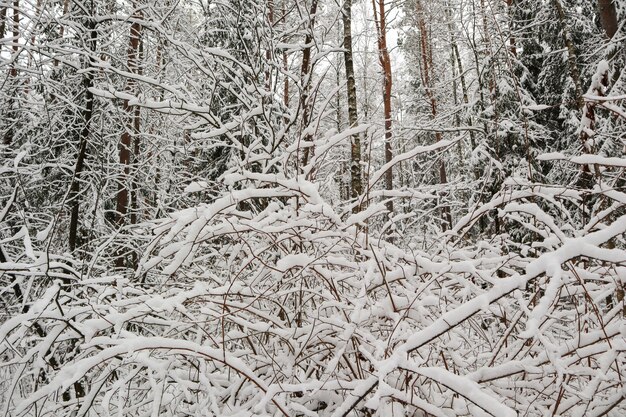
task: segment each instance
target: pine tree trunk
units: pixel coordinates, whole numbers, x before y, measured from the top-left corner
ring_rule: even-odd
[[[618,29],[618,25],[617,14],[615,4],[615,0],[598,0],[598,9],[602,26],[607,34],[608,38],[613,38]]]
[[[347,85],[348,115],[350,129],[351,128],[358,126],[358,119],[357,98],[353,59],[351,13],[352,15],[352,0],[345,0],[343,7],[343,28],[344,34],[343,38],[344,50],[344,57]],[[351,163],[350,167],[351,179],[351,198],[356,199],[361,195],[362,191],[361,147],[360,136],[356,134],[351,137]],[[355,205],[352,212],[357,212],[361,210],[360,205]]]
[[[392,82],[392,71],[390,57],[387,45],[387,38],[386,17],[384,0],[372,0],[374,12],[374,20],[376,25],[379,57],[379,61],[383,71],[383,102],[384,112],[385,144],[384,148],[385,158],[385,163],[390,163],[393,157],[392,146],[392,109],[391,104]],[[390,167],[385,173],[385,188],[388,190],[393,190],[393,167]],[[393,213],[393,201],[389,200],[385,205],[391,216]]]

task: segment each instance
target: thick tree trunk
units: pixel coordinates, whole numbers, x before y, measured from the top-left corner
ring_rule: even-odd
[[[386,163],[390,163],[393,157],[392,144],[392,109],[391,104],[392,82],[392,71],[390,57],[387,45],[387,38],[386,17],[384,0],[372,0],[374,12],[374,20],[376,25],[377,33],[379,60],[383,73],[383,101],[384,113],[385,141],[384,150]],[[393,190],[393,167],[390,167],[385,173],[385,188],[388,190]],[[391,215],[394,211],[393,206],[393,201],[389,200],[386,204],[387,209]]]
[[[615,5],[615,0],[598,0],[598,9],[602,26],[607,34],[608,38],[612,38],[617,31],[618,27],[617,13]]]
[[[351,13],[352,15],[352,0],[345,0],[343,7],[343,28],[344,34],[343,38],[344,50],[344,57],[347,85],[348,116],[350,129],[358,125],[358,119],[357,98],[353,59]],[[350,167],[351,177],[351,198],[356,199],[361,195],[362,191],[361,147],[360,136],[356,134],[351,137],[351,163]],[[358,205],[354,205],[353,212],[358,212],[362,208]]]
[[[131,154],[132,139],[138,128],[138,119],[137,114],[129,104],[129,100],[124,100],[123,109],[128,119],[127,126],[121,136],[119,150],[119,161],[122,167],[122,174],[119,185],[117,197],[117,223],[123,226],[127,214],[129,210],[129,189],[128,178],[130,174]],[[138,62],[139,46],[142,28],[140,24],[136,21],[131,24],[129,39],[129,44],[127,62],[130,72],[137,73],[138,67]],[[137,81],[131,78],[127,81],[126,88],[126,92],[134,92]],[[141,17],[141,13],[137,12],[132,16],[137,19]]]

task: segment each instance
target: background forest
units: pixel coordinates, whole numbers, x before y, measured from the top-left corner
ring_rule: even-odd
[[[0,416],[291,416],[295,417],[626,416],[626,175],[626,1],[615,0],[0,0]]]

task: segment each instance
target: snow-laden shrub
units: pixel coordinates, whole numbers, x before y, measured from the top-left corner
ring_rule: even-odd
[[[584,228],[576,229],[568,222],[584,193],[559,187],[525,186],[505,192],[466,218],[429,253],[402,250],[367,231],[367,218],[383,209],[381,204],[343,219],[320,197],[314,184],[266,174],[230,177],[232,181],[246,180],[249,188],[229,193],[214,202],[176,213],[154,227],[154,239],[134,277],[94,275],[65,284],[57,280],[28,311],[5,321],[0,328],[3,415],[121,415],[128,416],[271,415],[344,416],[351,415],[516,416],[518,411],[530,415],[620,415],[625,358],[623,284],[626,268],[622,236],[626,230],[623,193],[598,186],[593,192],[604,196],[604,207]],[[504,235],[490,241],[468,242],[462,236],[482,214],[499,207],[502,220],[521,223],[534,238],[531,246],[508,241]],[[558,217],[545,214],[548,208],[559,211]]]

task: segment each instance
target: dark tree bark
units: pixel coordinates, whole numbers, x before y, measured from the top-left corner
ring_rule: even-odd
[[[309,101],[310,80],[309,75],[311,71],[311,54],[313,38],[313,32],[315,24],[315,16],[317,12],[318,0],[312,0],[309,12],[309,26],[305,38],[305,46],[303,51],[303,55],[300,74],[301,74],[302,90],[300,101],[300,105],[303,112],[302,121],[302,129],[306,130],[310,122],[311,116],[312,105]],[[308,145],[304,150],[303,154],[302,163],[303,168],[308,162],[311,149]],[[311,140],[311,134],[305,134],[304,141],[307,146]]]
[[[516,39],[513,33],[512,27],[510,27],[509,34],[509,41],[510,43],[509,48],[513,56],[517,57],[517,50]],[[506,0],[507,7],[509,11],[509,15],[514,2],[513,0]]]
[[[272,59],[272,45],[268,43],[265,55],[266,63],[265,76],[266,90],[269,92],[272,88],[271,76],[270,63]],[[274,0],[267,0],[267,17],[269,25],[272,26],[274,25]]]
[[[618,27],[617,13],[615,5],[615,0],[598,0],[598,9],[602,26],[607,34],[608,38],[612,38],[617,31]]]
[[[0,8],[0,39],[4,37],[6,25],[7,10],[7,6],[4,6]],[[0,50],[2,45],[0,43]]]
[[[8,84],[13,91],[10,96],[8,102],[6,115],[7,119],[12,119],[16,117],[15,112],[13,109],[13,104],[19,89],[18,86],[18,76],[17,61],[19,49],[18,41],[20,36],[20,27],[19,29],[20,19],[19,13],[20,5],[19,0],[14,0],[13,4],[12,27],[12,45],[11,49],[12,53],[12,58],[8,70]],[[14,138],[14,126],[9,126],[2,139],[2,143],[5,145],[12,145]],[[5,28],[6,15],[8,6],[6,6],[1,11],[4,16],[2,20],[2,25],[0,35],[4,34]],[[7,5],[10,3],[7,0]]]
[[[14,0],[13,17],[13,39],[12,44],[13,60],[9,71],[11,77],[16,78],[18,74],[18,71],[16,66],[17,54],[19,51],[19,47],[18,42],[20,35],[20,17],[19,12],[20,8],[20,4],[19,0]]]
[[[92,130],[90,125],[93,113],[93,107],[94,99],[92,91],[90,90],[93,86],[93,73],[88,70],[85,74],[83,82],[85,98],[85,106],[82,115],[82,120],[83,126],[80,133],[79,144],[79,148],[73,177],[68,198],[71,209],[69,233],[69,244],[70,250],[74,251],[81,244],[78,231],[79,227],[79,222],[80,200],[79,194],[80,190],[80,178],[82,173],[87,152],[87,144]],[[97,34],[95,27],[95,20],[89,19],[86,25],[89,35],[88,45],[91,53],[95,54],[96,50]]]
[[[129,189],[128,178],[130,174],[132,144],[132,138],[139,128],[138,111],[129,105],[129,99],[124,100],[123,109],[128,116],[128,122],[121,136],[119,150],[119,161],[123,170],[119,185],[117,197],[117,224],[123,225],[129,210]],[[139,22],[135,21],[131,24],[129,39],[129,45],[127,59],[127,64],[131,73],[138,73],[138,65],[139,47],[142,28]],[[126,92],[134,92],[136,85],[136,80],[130,78],[126,84]],[[132,17],[139,20],[142,16],[141,12],[136,12]]]
[[[351,128],[358,126],[358,120],[357,97],[354,70],[351,26],[352,0],[345,0],[343,7],[343,31],[344,57],[347,85],[348,114],[349,126]],[[351,139],[351,163],[350,167],[351,177],[351,191],[350,196],[354,199],[358,198],[362,192],[361,146],[359,134],[354,134]],[[355,205],[352,211],[357,212],[361,209],[360,205]]]

